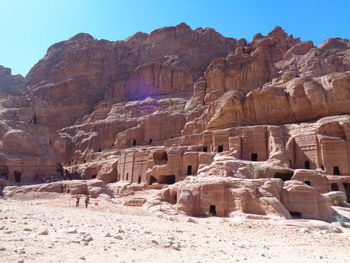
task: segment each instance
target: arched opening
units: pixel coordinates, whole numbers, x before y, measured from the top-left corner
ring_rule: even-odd
[[[159,176],[159,178],[158,182],[161,184],[174,184],[176,180],[176,179],[175,175],[162,175],[164,176]]]
[[[339,191],[339,187],[337,183],[332,183],[331,186],[331,191]]]
[[[258,159],[258,154],[256,153],[252,153],[251,156],[251,161],[257,161]]]
[[[138,184],[141,184],[141,176],[139,176],[138,179]]]
[[[136,146],[136,140],[133,140],[133,146]]]
[[[187,175],[192,175],[192,166],[188,165],[190,166],[187,166]]]
[[[214,205],[210,205],[209,211],[210,215],[215,216],[216,216],[216,206]]]
[[[311,186],[311,182],[309,181],[305,181],[304,183],[310,186]]]
[[[208,148],[207,147],[203,147],[203,152],[208,152]]]
[[[157,181],[152,175],[150,178],[149,185],[152,185],[153,183],[157,182]]]
[[[340,175],[340,171],[338,166],[334,166],[336,167],[333,167],[333,174],[336,175]]]
[[[150,146],[151,145],[153,140],[151,138],[149,141]]]
[[[274,176],[274,178],[279,178],[283,180],[284,181],[286,181],[291,180],[291,179],[293,175],[293,173],[276,173]]]
[[[15,181],[16,183],[20,183],[21,179],[21,172],[15,171],[14,170],[14,175]]]
[[[305,168],[306,169],[310,169],[310,163],[307,159],[307,162],[306,160],[304,164]]]
[[[293,219],[301,219],[302,218],[302,214],[300,212],[296,212],[290,211],[290,214]]]
[[[154,163],[157,165],[162,165],[167,164],[168,158],[167,152],[162,150],[157,150],[159,151],[155,151],[153,155]]]
[[[218,147],[218,152],[223,152],[223,147],[224,146],[220,145]]]

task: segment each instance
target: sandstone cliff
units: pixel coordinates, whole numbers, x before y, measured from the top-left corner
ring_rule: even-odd
[[[97,40],[87,34],[80,34],[51,46],[44,57],[31,70],[25,79],[9,77],[8,69],[0,72],[16,91],[23,93],[19,96],[10,96],[8,83],[3,104],[2,118],[6,120],[1,133],[3,159],[7,160],[10,156],[32,156],[45,163],[38,167],[46,167],[44,156],[48,156],[50,165],[63,163],[67,178],[99,179],[108,183],[117,181],[118,194],[126,189],[150,189],[166,188],[162,198],[189,215],[202,215],[211,210],[219,215],[232,216],[238,213],[251,213],[289,218],[295,216],[328,220],[332,217],[331,201],[321,194],[342,190],[350,201],[350,40],[337,38],[328,39],[316,48],[311,40],[302,42],[277,27],[265,36],[257,33],[251,42],[224,37],[211,28],[193,30],[185,24],[155,30],[148,35],[140,32],[122,41]]]

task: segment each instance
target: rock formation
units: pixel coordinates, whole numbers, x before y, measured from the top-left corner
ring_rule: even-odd
[[[54,177],[56,179],[61,179],[63,170],[61,162],[61,154],[52,146],[61,144],[64,141],[56,134],[50,133],[47,127],[38,124],[36,112],[41,108],[41,102],[35,98],[28,98],[22,94],[25,83],[23,77],[19,75],[11,76],[11,70],[0,66],[0,114],[1,118],[0,123],[0,178],[13,183],[39,183],[42,178]]]
[[[268,217],[299,217],[332,220],[333,213],[329,191],[343,191],[350,201],[350,40],[338,38],[328,39],[316,48],[311,40],[302,42],[277,27],[265,36],[257,33],[251,42],[224,37],[211,28],[193,30],[184,23],[174,27],[165,27],[147,34],[139,32],[123,41],[97,40],[87,34],[80,34],[51,46],[44,57],[31,70],[25,78],[11,76],[9,70],[0,67],[0,84],[5,82],[2,116],[1,140],[3,167],[11,167],[8,173],[20,172],[19,163],[34,163],[42,173],[27,169],[27,182],[33,182],[33,177],[38,173],[52,174],[63,165],[65,179],[98,179],[96,185],[89,188],[88,183],[75,193],[89,193],[95,196],[107,190],[117,195],[126,190],[160,189],[160,199],[154,202],[168,202],[182,213],[196,216],[208,214],[227,216],[250,213]],[[152,207],[151,201],[139,197],[125,201],[127,205]],[[57,188],[34,186],[35,191]],[[17,192],[16,188],[5,188],[4,193]],[[57,183],[59,192],[64,183]],[[16,94],[9,92],[11,85]]]

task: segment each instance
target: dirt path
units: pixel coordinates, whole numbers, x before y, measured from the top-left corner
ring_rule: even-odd
[[[75,208],[72,198],[67,196],[55,196],[54,199],[40,199],[23,201],[0,199],[0,262],[145,262],[299,262],[350,262],[350,230],[342,228],[343,233],[329,233],[336,225],[310,221],[299,221],[272,220],[262,221],[212,217],[208,218],[196,218],[192,222],[188,222],[188,217],[178,216],[163,218],[153,216],[141,209],[116,208],[113,204],[100,200],[93,200],[89,208]]]

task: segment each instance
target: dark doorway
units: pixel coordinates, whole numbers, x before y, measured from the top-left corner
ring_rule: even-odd
[[[38,116],[34,115],[33,122],[35,124],[37,124],[37,117]]]
[[[20,183],[21,179],[21,172],[14,171],[15,182],[18,183]]]
[[[136,140],[133,140],[133,146],[136,146]]]
[[[128,180],[129,174],[127,172],[126,176],[126,180]]]
[[[187,166],[187,175],[192,175],[192,166]]]
[[[223,152],[223,147],[224,146],[220,145],[218,147],[218,152]]]
[[[215,216],[216,216],[216,206],[214,205],[210,205],[210,210],[209,208],[210,215]]]
[[[311,182],[309,181],[305,181],[304,183],[310,186],[311,186]]]
[[[290,211],[290,214],[293,219],[301,219],[302,218],[302,214],[300,212],[296,212]]]
[[[333,174],[336,175],[340,175],[340,172],[339,167],[335,166],[333,169]]]
[[[293,175],[293,173],[276,173],[274,176],[274,178],[279,178],[283,180],[284,181],[286,181],[291,180],[291,179]]]
[[[304,166],[305,164],[305,169],[310,169],[310,162],[309,161],[305,161],[305,162]]]
[[[256,153],[252,153],[251,156],[251,161],[257,161],[258,159],[258,154]]]
[[[161,184],[174,184],[176,180],[175,175],[162,175],[164,176],[159,176],[159,178],[158,182]]]
[[[208,152],[208,148],[207,147],[203,147],[203,152]]]
[[[339,187],[337,183],[332,183],[331,186],[331,191],[339,191]]]
[[[92,175],[91,179],[92,177],[92,179],[96,179],[96,175]]]
[[[141,182],[141,176],[139,176],[138,179],[138,184],[142,183]]]
[[[152,175],[150,178],[149,185],[152,185],[153,183],[157,182],[157,181]]]
[[[149,141],[150,146],[151,145],[153,140],[151,138]]]
[[[290,161],[289,159],[290,168],[293,168],[292,163],[291,159]]]
[[[100,149],[99,147],[98,152],[101,152],[101,148]]]
[[[347,201],[350,202],[350,183],[343,183],[343,184],[347,198]]]

